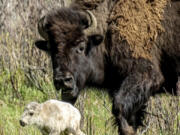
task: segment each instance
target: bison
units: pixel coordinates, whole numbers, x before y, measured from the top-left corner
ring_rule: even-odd
[[[180,1],[174,0],[140,0],[136,1],[118,0],[101,0],[96,3],[95,0],[91,3],[80,0],[76,0],[70,7],[64,7],[49,13],[39,20],[38,27],[39,33],[45,39],[34,42],[39,49],[49,52],[52,60],[53,74],[53,79],[56,90],[62,90],[62,100],[69,102],[74,104],[81,90],[86,86],[105,87],[113,101],[112,112],[115,117],[118,128],[119,135],[135,135],[137,129],[142,123],[144,116],[144,111],[147,102],[151,96],[164,90],[171,92],[178,93],[178,81],[180,69]]]

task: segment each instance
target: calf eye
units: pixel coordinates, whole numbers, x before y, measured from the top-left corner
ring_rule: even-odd
[[[30,112],[29,115],[32,116],[35,114],[32,112]]]

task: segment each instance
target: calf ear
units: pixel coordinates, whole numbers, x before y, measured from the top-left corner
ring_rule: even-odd
[[[43,40],[39,40],[35,42],[36,47],[40,49],[41,50],[45,51],[49,51],[48,42]]]
[[[29,106],[30,110],[32,110],[36,112],[40,112],[39,111],[41,108],[41,104],[37,102],[34,102],[34,101],[30,103],[29,104],[30,108]]]
[[[92,46],[96,46],[100,44],[101,44],[101,43],[103,40],[103,36],[98,34],[94,35],[92,35],[88,37],[90,45]]]

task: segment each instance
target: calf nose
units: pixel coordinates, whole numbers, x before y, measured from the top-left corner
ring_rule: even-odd
[[[26,125],[25,122],[24,123],[21,119],[19,122],[20,122],[20,125],[24,127]]]

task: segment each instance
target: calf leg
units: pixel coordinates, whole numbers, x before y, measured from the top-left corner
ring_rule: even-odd
[[[60,133],[56,131],[52,131],[52,133],[51,131],[49,135],[60,135]]]
[[[76,135],[85,135],[80,129],[78,130],[77,131]]]
[[[72,134],[75,135],[85,135],[80,129],[76,131]]]
[[[138,126],[137,120],[136,116],[138,116],[137,113],[138,112],[142,110],[144,108],[145,104],[151,95],[153,91],[154,90],[158,89],[161,84],[163,80],[163,78],[160,72],[154,71],[151,67],[151,70],[147,69],[149,71],[141,72],[134,72],[134,73],[127,76],[123,82],[121,86],[119,91],[114,95],[113,100],[113,105],[112,112],[114,115],[116,119],[116,121],[118,125],[119,131],[119,135],[135,135],[136,133],[136,129]]]
[[[81,126],[76,127],[78,128],[68,129],[68,131],[70,134],[68,135],[73,135],[71,134],[76,135],[85,135],[81,130],[79,127]]]

